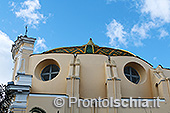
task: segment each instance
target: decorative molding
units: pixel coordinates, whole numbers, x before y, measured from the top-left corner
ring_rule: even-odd
[[[11,104],[10,109],[12,111],[25,111],[27,107],[27,98],[30,92],[30,91],[32,84],[32,77],[34,76],[30,75],[26,75],[23,73],[17,73],[16,80],[15,84],[9,84],[8,87],[11,91],[13,91],[15,95],[15,99],[13,103]]]
[[[159,79],[162,78],[166,78],[166,77],[163,72],[163,70],[161,66],[158,66],[154,71],[153,69],[153,74],[159,78]]]
[[[154,85],[157,87],[159,86],[157,85],[160,85],[163,81],[167,81],[164,79],[162,79]]]
[[[109,66],[116,67],[116,64],[114,60],[112,60],[110,61],[111,65]]]
[[[107,85],[108,81],[112,81],[117,80],[115,81],[120,81],[122,80],[118,77],[111,77],[113,78],[109,78],[107,79],[105,85],[106,83]]]
[[[170,81],[170,77],[168,77],[167,76],[166,81]]]
[[[71,76],[66,78],[66,80],[70,80],[75,79],[80,80],[80,77],[73,75]]]
[[[24,46],[21,48],[20,48],[23,43],[34,44],[36,39],[34,38],[27,37],[26,35],[24,36],[21,35],[20,37],[19,35],[17,39],[12,46],[11,53],[12,51],[12,58],[14,59],[17,52],[19,53],[22,52],[22,49],[31,50],[33,50],[33,48]]]
[[[18,82],[17,80],[16,85],[21,85],[32,86],[32,77],[34,76],[30,75],[26,75],[22,73],[18,73],[16,77],[16,81],[18,78]]]
[[[30,93],[29,96],[32,97],[63,97],[68,98],[68,96],[66,95],[54,94],[36,94]]]
[[[19,49],[24,50],[26,50],[33,51],[33,47],[23,46]]]
[[[111,78],[112,77],[111,72],[111,65],[108,59],[105,61],[105,73],[107,78]]]
[[[79,78],[80,72],[80,59],[76,59],[75,64],[75,75],[76,79],[81,79]]]
[[[19,60],[19,70],[18,68],[17,73],[25,73],[25,59],[23,57],[20,62]],[[23,70],[21,72],[20,69],[23,68]]]

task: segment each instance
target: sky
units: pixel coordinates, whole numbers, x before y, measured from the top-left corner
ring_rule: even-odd
[[[19,35],[24,35],[25,31],[25,26],[28,25],[28,36],[33,37],[37,39],[35,44],[34,53],[40,53],[44,51],[59,47],[74,46],[86,44],[89,40],[90,37],[92,37],[94,43],[100,46],[122,49],[129,51],[138,56],[144,59],[153,65],[155,69],[158,65],[162,65],[165,68],[170,68],[170,4],[170,0],[8,0],[1,0],[0,3],[0,73],[0,83],[5,83],[12,79],[12,75],[13,61],[11,57],[11,49],[12,45]]]

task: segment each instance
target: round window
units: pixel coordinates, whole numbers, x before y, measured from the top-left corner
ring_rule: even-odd
[[[138,84],[138,83],[140,79],[140,77],[137,71],[133,68],[129,66],[128,66],[124,68],[124,73],[127,79],[136,84]]]
[[[47,66],[42,70],[41,75],[42,80],[45,81],[51,80],[57,76],[60,70],[60,69],[57,65],[53,64],[51,64]]]

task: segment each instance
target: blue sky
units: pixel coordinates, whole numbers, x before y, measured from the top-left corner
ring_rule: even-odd
[[[11,79],[12,67],[13,67],[10,50],[11,48],[11,44],[15,41],[17,36],[25,33],[25,25],[28,25],[28,35],[37,38],[35,49],[34,53],[38,53],[47,50],[59,47],[68,46],[82,45],[87,43],[90,37],[92,37],[95,44],[101,46],[105,46],[115,48],[120,48],[131,52],[137,55],[151,63],[155,68],[160,64],[166,68],[170,68],[170,39],[169,35],[170,31],[170,0],[137,0],[139,1],[131,0],[62,0],[9,0],[11,1],[4,0],[0,0],[0,63],[0,69],[1,73],[0,78],[0,82],[6,83],[5,82]]]

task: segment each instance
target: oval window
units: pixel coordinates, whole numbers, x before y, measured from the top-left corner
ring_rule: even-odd
[[[124,73],[127,79],[132,82],[136,84],[138,84],[140,80],[140,77],[137,71],[133,68],[129,66],[128,66],[124,68]]]
[[[57,76],[60,70],[60,69],[57,65],[53,64],[51,64],[47,66],[42,70],[41,75],[42,80],[45,81],[51,80]]]

